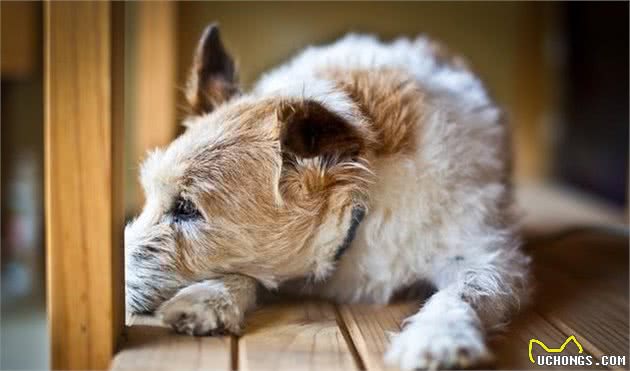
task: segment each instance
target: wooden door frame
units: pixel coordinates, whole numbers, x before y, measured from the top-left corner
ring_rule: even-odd
[[[46,207],[47,305],[51,348],[51,369],[106,369],[118,347],[124,327],[123,199],[123,95],[124,3],[91,1],[87,2],[48,2],[44,4],[45,71],[45,185]]]

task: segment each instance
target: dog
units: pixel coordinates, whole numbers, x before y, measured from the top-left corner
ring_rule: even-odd
[[[491,359],[486,340],[488,333],[503,326],[528,298],[529,257],[522,252],[511,192],[509,130],[505,117],[465,61],[424,36],[384,43],[371,36],[351,34],[327,46],[308,47],[293,59],[263,75],[250,92],[240,91],[234,62],[223,45],[217,25],[210,25],[204,32],[197,48],[185,93],[192,113],[182,123],[187,129],[165,149],[153,151],[142,165],[140,177],[147,199],[141,214],[125,228],[127,312],[155,312],[178,332],[193,335],[211,335],[224,331],[240,333],[246,313],[256,305],[258,286],[270,290],[286,290],[342,302],[386,303],[400,290],[421,281],[429,282],[436,291],[415,315],[405,319],[403,331],[393,336],[384,360],[403,369],[475,366]]]

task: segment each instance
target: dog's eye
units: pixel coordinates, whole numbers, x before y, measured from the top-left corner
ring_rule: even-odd
[[[176,199],[172,212],[173,218],[175,222],[187,221],[197,219],[201,217],[201,214],[192,202],[189,200],[184,199],[180,197]]]

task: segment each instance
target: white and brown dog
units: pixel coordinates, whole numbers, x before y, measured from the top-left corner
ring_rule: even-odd
[[[176,331],[194,335],[212,334],[224,329],[238,334],[247,311],[255,305],[257,285],[270,289],[299,286],[300,292],[342,302],[366,301],[386,304],[397,290],[427,280],[437,290],[416,314],[406,320],[404,330],[393,338],[385,360],[405,369],[470,366],[489,359],[485,338],[488,331],[503,325],[527,297],[528,258],[521,252],[511,208],[508,130],[500,112],[476,76],[463,63],[426,38],[399,39],[387,45],[370,36],[349,35],[328,46],[308,48],[290,61],[264,75],[249,94],[240,91],[236,81],[234,64],[221,43],[217,26],[208,26],[200,41],[186,94],[194,114],[185,120],[186,131],[164,150],[153,151],[142,167],[141,178],[147,200],[141,215],[125,228],[127,305],[130,312],[158,312]]]

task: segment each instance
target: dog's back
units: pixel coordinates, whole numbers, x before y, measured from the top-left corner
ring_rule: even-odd
[[[461,59],[452,56],[437,44],[421,36],[414,40],[400,39],[388,44],[369,36],[350,35],[328,46],[310,47],[289,62],[265,75],[256,86],[255,92],[262,95],[285,89],[294,89],[307,96],[317,94],[325,88],[349,97],[365,116],[376,134],[374,157],[369,159],[375,174],[375,181],[370,190],[370,211],[358,229],[352,248],[344,255],[332,277],[324,283],[308,288],[317,293],[343,301],[363,300],[385,302],[402,286],[410,285],[420,276],[433,277],[440,266],[447,263],[448,257],[463,254],[472,258],[484,253],[472,247],[462,250],[467,234],[472,239],[494,234],[503,227],[486,221],[493,220],[508,224],[510,220],[508,178],[509,164],[505,123],[501,122],[501,114],[486,92],[482,84]],[[329,93],[329,104],[334,105],[335,94]]]

